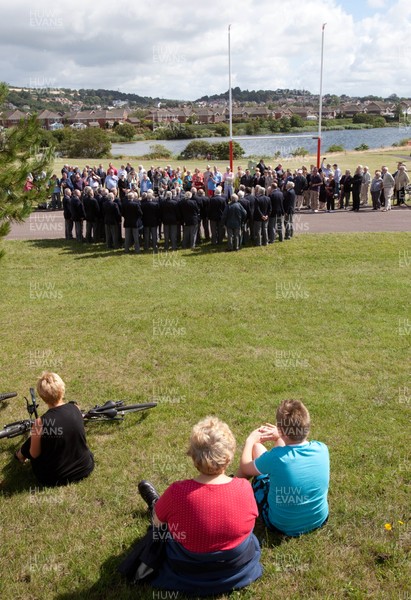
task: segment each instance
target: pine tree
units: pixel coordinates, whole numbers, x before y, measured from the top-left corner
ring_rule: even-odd
[[[17,126],[0,132],[0,240],[8,234],[10,230],[11,223],[24,221],[30,214],[39,202],[44,202],[47,198],[47,186],[51,172],[54,153],[53,148],[41,149],[39,144],[41,133],[41,129],[36,117],[32,116],[21,120]],[[0,107],[7,96],[7,85],[0,82]],[[34,187],[29,191],[24,191],[26,180],[30,174],[33,178]],[[3,249],[0,253],[0,258],[4,253]]]

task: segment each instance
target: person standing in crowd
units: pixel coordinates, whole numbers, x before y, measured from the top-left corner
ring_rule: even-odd
[[[278,237],[278,241],[283,242],[283,227],[284,205],[283,206],[284,196],[282,191],[278,189],[277,183],[273,183],[270,196],[271,206],[271,211],[268,226],[268,243],[270,244],[275,242],[276,237]]]
[[[160,223],[160,211],[159,202],[154,199],[154,194],[150,191],[142,194],[141,208],[143,214],[142,221],[143,219],[144,237],[144,250],[148,251],[151,244],[154,253],[158,253],[158,227]]]
[[[327,180],[325,186],[326,195],[327,209],[327,213],[335,212],[335,197],[337,196],[336,191],[336,184],[333,175],[330,175]]]
[[[221,195],[222,191],[222,187],[218,186],[215,191],[215,195],[210,198],[209,205],[209,217],[211,232],[211,244],[215,245],[222,243],[224,236],[224,226],[222,222],[222,217],[226,204],[225,198]]]
[[[227,251],[236,251],[240,250],[241,240],[241,233],[242,225],[245,221],[247,217],[247,212],[239,202],[237,194],[232,194],[230,203],[226,205],[222,218],[222,222],[227,228]]]
[[[81,193],[77,188],[73,192],[71,199],[70,208],[72,219],[74,223],[75,228],[76,242],[84,242],[83,229],[83,222],[85,219],[85,215],[83,203],[81,197]]]
[[[372,210],[378,210],[381,208],[381,204],[380,199],[383,181],[381,175],[381,171],[377,170],[375,172],[374,178],[372,179],[370,188],[372,201],[372,206],[373,206]]]
[[[184,196],[179,205],[183,226],[183,239],[182,246],[184,249],[188,248],[195,249],[196,243],[196,236],[200,219],[200,211],[198,205],[192,197],[192,193],[188,190],[184,195]]]
[[[223,175],[223,189],[225,198],[228,200],[230,199],[234,191],[233,189],[234,177],[234,176],[229,166],[225,168],[227,169]]]
[[[106,200],[103,205],[103,209],[106,241],[107,248],[113,249],[118,249],[120,245],[118,223],[121,218],[120,210],[118,206],[114,201],[114,193],[109,192]]]
[[[362,177],[362,181],[360,193],[360,202],[362,206],[368,206],[368,196],[371,180],[371,175],[370,175],[368,166],[364,166]]]
[[[360,197],[363,175],[363,170],[360,164],[356,169],[356,170],[352,179],[352,190],[353,204],[352,211],[359,212],[360,208]]]
[[[352,189],[352,183],[353,179],[351,175],[351,170],[347,169],[341,179],[341,186],[340,205],[340,209],[347,210],[349,206],[350,200],[350,196]]]
[[[173,195],[171,191],[166,191],[164,197],[160,202],[160,218],[163,224],[164,230],[164,250],[168,251],[171,243],[171,248],[173,251],[177,250],[177,230],[178,224],[181,219],[179,203]]]
[[[284,203],[283,201],[284,210],[285,240],[291,239],[293,235],[293,218],[295,210],[296,194],[295,196],[294,184],[291,180],[286,183],[286,189],[284,195]]]
[[[83,199],[84,210],[86,222],[86,242],[89,243],[93,242],[96,243],[99,241],[98,236],[98,221],[100,214],[100,210],[98,202],[91,187],[87,186],[84,188]]]
[[[254,242],[256,246],[264,246],[268,244],[268,222],[271,211],[271,201],[265,194],[265,188],[263,187],[257,186],[254,210]]]
[[[395,182],[393,176],[389,172],[387,166],[383,166],[382,169],[383,186],[384,198],[385,203],[382,212],[391,211],[391,201],[393,194]]]
[[[405,190],[408,185],[410,181],[405,165],[399,164],[397,172],[394,177],[395,185],[394,183],[395,195],[396,193],[397,206],[405,206]]]
[[[139,202],[136,200],[134,192],[129,192],[123,204],[123,211],[125,235],[125,246],[124,244],[125,253],[129,253],[131,245],[134,244],[134,249],[135,253],[140,254],[139,231],[142,224],[142,210]]]
[[[297,175],[294,181],[294,189],[296,196],[296,211],[300,211],[302,207],[303,203],[304,195],[304,190],[307,184],[307,181],[303,174],[302,168],[297,171]]]
[[[310,178],[310,201],[311,211],[318,214],[320,188],[323,182],[322,178],[317,168],[313,167]]]
[[[65,240],[73,240],[73,222],[70,205],[71,205],[71,197],[72,193],[70,188],[68,186],[64,189],[63,200],[63,213],[65,224]]]
[[[334,193],[336,198],[340,198],[340,183],[342,175],[341,169],[339,167],[337,163],[334,163],[333,167],[334,171],[334,179],[335,191]]]
[[[115,171],[111,168],[109,169],[108,170],[107,175],[105,179],[105,185],[106,189],[110,192],[111,192],[115,193],[118,187],[118,176],[113,172]]]

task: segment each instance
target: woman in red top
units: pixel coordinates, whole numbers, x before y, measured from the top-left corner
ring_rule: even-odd
[[[167,523],[166,560],[152,582],[153,587],[197,595],[219,594],[244,587],[261,576],[260,549],[253,530],[258,511],[250,484],[245,480],[226,476],[226,470],[233,460],[236,446],[234,437],[227,424],[214,417],[207,417],[193,427],[188,451],[199,474],[196,478],[173,483],[155,503],[153,519],[154,525],[160,527]],[[139,488],[144,496],[144,486]]]

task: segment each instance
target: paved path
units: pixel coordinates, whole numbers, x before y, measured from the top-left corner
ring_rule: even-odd
[[[373,211],[369,208],[361,209],[359,213],[339,210],[333,213],[322,213],[313,214],[303,210],[295,215],[295,233],[334,233],[369,232],[396,232],[411,231],[411,208],[395,208],[388,212]],[[64,221],[62,211],[38,211],[31,214],[28,220],[21,224],[13,224],[7,239],[16,240],[55,239],[64,238]]]

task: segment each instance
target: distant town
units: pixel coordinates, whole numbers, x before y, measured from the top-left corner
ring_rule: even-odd
[[[51,88],[46,82],[38,82],[32,87],[23,88],[10,86],[7,100],[0,111],[0,127],[9,128],[35,113],[43,129],[54,130],[67,126],[79,129],[88,127],[110,129],[119,124],[130,124],[138,131],[144,126],[153,129],[181,124],[203,125],[229,122],[228,92],[213,96],[205,96],[193,102],[188,102],[146,97],[109,90],[76,90]],[[299,122],[317,122],[319,97],[303,90],[250,91],[233,88],[233,123],[243,123],[257,120],[274,121],[286,118]],[[394,94],[387,98],[371,97],[356,98],[345,96],[327,95],[323,96],[323,110],[322,115],[325,120],[352,119],[359,115],[384,118],[387,123],[400,120],[408,120],[411,115],[411,99],[400,98]]]

